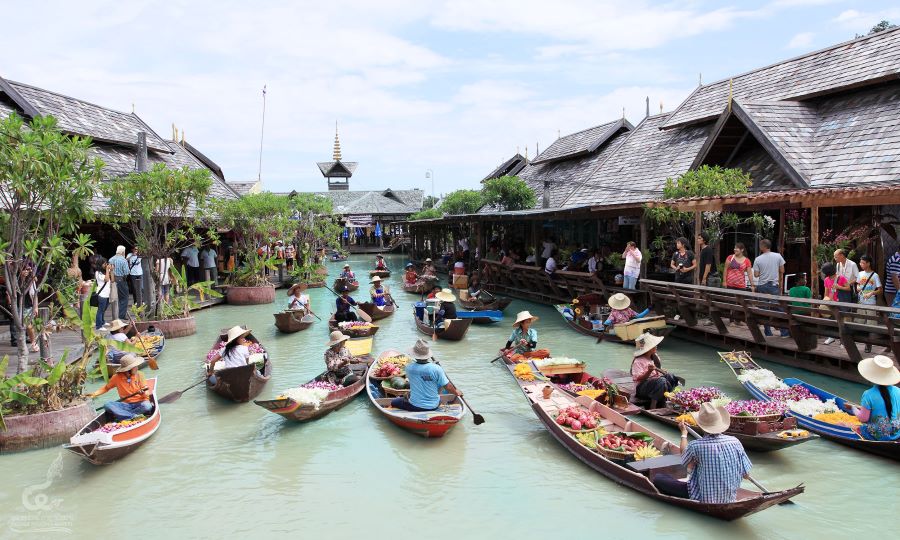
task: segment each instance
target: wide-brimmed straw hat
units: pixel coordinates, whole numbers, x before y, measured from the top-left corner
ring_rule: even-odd
[[[427,262],[432,262],[432,259],[430,258],[426,258],[424,262],[429,263]]]
[[[730,425],[730,415],[726,409],[722,406],[715,407],[711,402],[706,402],[701,404],[699,411],[690,413],[698,425],[705,433],[714,434],[718,434],[727,430]]]
[[[531,320],[533,322],[539,320],[539,317],[533,316],[530,312],[526,310],[527,311],[522,311],[517,314],[515,322],[513,324],[514,327],[519,326],[523,322],[527,320]]]
[[[412,357],[418,361],[425,360],[429,360],[433,355],[431,349],[427,343],[423,340],[419,338],[409,352]]]
[[[441,301],[451,302],[455,301],[456,297],[449,288],[445,288],[435,295],[435,298]]]
[[[120,367],[115,371],[118,373],[123,373],[128,372],[143,363],[143,359],[133,354],[124,354],[120,359]]]
[[[239,338],[251,334],[251,329],[245,329],[240,326],[234,326],[228,330],[227,335],[226,341],[226,345],[233,342]]]
[[[287,294],[288,296],[292,296],[296,290],[300,289],[302,287],[308,287],[308,283],[301,283],[303,282],[295,284],[288,289]]]
[[[630,298],[623,293],[616,293],[609,298],[608,304],[612,309],[621,310],[627,309],[630,306],[631,302]]]
[[[382,280],[380,276],[374,276],[370,282],[371,283],[375,284],[376,283],[380,283]]]
[[[661,336],[657,336],[647,333],[643,333],[635,339],[636,348],[634,352],[634,357],[637,357],[647,353],[658,346],[665,338]]]
[[[328,346],[331,347],[338,344],[350,339],[350,337],[337,330],[333,331],[329,334],[329,339]]]
[[[867,358],[858,363],[858,370],[861,376],[867,380],[877,385],[890,386],[900,383],[900,372],[889,357],[882,355],[877,355],[872,358]]]
[[[110,323],[109,330],[110,332],[114,332],[121,329],[130,326],[124,322],[119,319],[115,319]]]

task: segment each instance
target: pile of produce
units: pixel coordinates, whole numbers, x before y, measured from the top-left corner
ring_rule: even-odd
[[[559,365],[583,365],[584,362],[573,358],[563,357],[550,357],[552,358],[537,359],[532,363],[539,369],[543,367]]]
[[[592,399],[596,400],[597,398],[606,394],[606,390],[600,389],[586,389],[577,392],[577,395],[590,397]]]
[[[402,376],[396,376],[390,379],[382,381],[382,386],[384,387],[391,388],[397,390],[409,390],[410,388],[409,382],[407,378]]]
[[[753,400],[743,400],[729,402],[725,407],[731,416],[741,416],[756,417],[774,415],[783,415],[787,410],[787,406],[785,403],[776,401],[765,402]]]
[[[220,355],[224,351],[225,347],[225,342],[220,341],[210,350],[206,357],[207,363],[211,361],[215,356]],[[256,354],[261,354],[265,353],[265,349],[257,342],[251,342],[248,346],[249,351],[251,355]]]
[[[347,321],[338,323],[338,328],[342,330],[365,330],[370,328],[374,326],[373,324],[368,322],[362,321]]]
[[[597,429],[602,416],[595,412],[591,412],[584,408],[576,405],[568,407],[560,411],[556,419],[557,424],[571,429],[576,431]]]
[[[807,437],[810,433],[808,431],[799,429],[795,429],[791,430],[787,430],[780,432],[777,436],[782,439],[801,438]]]
[[[817,397],[804,386],[799,384],[786,388],[774,389],[764,392],[775,401],[788,402]]]
[[[515,366],[514,371],[514,375],[519,379],[525,381],[531,381],[535,380],[535,375],[532,371],[528,364],[520,363]]]
[[[856,416],[840,411],[841,412],[822,413],[814,415],[813,418],[817,420],[832,424],[841,425],[847,427],[852,427],[861,425],[862,423]]]
[[[813,416],[821,414],[840,412],[840,410],[833,399],[828,400],[824,402],[817,398],[808,398],[796,401],[788,402],[791,411],[795,413],[807,416]]]
[[[740,382],[744,383],[748,382],[765,392],[775,389],[786,389],[789,387],[770,370],[764,369],[755,369],[751,370],[745,370],[737,377]]]
[[[631,433],[617,432],[605,436],[599,439],[599,446],[605,449],[620,452],[632,454],[639,450],[648,446],[652,446],[653,440],[652,436],[646,433],[640,432]],[[656,457],[654,456],[645,456],[648,457]]]
[[[409,358],[401,355],[399,356],[385,358],[379,361],[378,367],[374,370],[373,375],[380,378],[385,377],[394,377],[403,376],[405,367],[409,362]]]
[[[155,334],[151,335],[145,335],[131,337],[127,341],[128,343],[142,350],[140,354],[145,355],[150,350],[157,348],[163,339],[162,335]]]
[[[567,383],[559,385],[559,388],[565,391],[576,394],[584,390],[592,389],[592,386],[590,385],[575,383]]]
[[[311,405],[316,409],[320,408],[321,403],[325,400],[332,390],[324,388],[314,388],[296,387],[284,391],[275,399],[290,399],[302,405]]]
[[[119,421],[120,422],[110,422],[105,424],[98,429],[99,432],[108,433],[123,429],[147,420],[144,415],[138,415],[131,419]]]
[[[697,426],[696,421],[690,413],[686,413],[678,416],[675,419],[676,422],[683,422],[691,426]]]
[[[327,390],[331,392],[343,389],[343,386],[327,381],[311,381],[302,385],[301,384],[301,388],[316,389],[320,389]]]
[[[597,439],[598,435],[601,436],[606,434],[606,431],[602,428],[597,428],[599,429],[593,432],[581,433],[576,433],[575,438],[584,446],[592,450],[597,449]]]
[[[658,457],[662,455],[660,451],[653,446],[649,444],[648,445],[637,449],[634,453],[634,460],[639,461],[646,459]]]
[[[668,400],[671,408],[681,411],[691,412],[698,411],[702,403],[711,402],[717,406],[724,405],[730,402],[730,399],[726,396],[716,387],[697,387],[685,390],[686,389],[677,388],[672,391],[665,394],[665,396]]]

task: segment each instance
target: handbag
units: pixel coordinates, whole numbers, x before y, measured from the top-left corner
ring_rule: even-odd
[[[90,297],[89,304],[92,307],[99,307],[99,295],[105,288],[108,284],[108,281],[106,281],[97,292],[92,293]]]

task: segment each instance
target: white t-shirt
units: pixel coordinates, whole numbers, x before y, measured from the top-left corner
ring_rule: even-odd
[[[545,271],[547,274],[551,274],[557,270],[557,264],[554,258],[551,257],[547,259],[545,266]]]
[[[308,309],[310,301],[309,297],[306,293],[301,293],[300,297],[298,298],[292,296],[289,302],[288,309],[297,309],[301,307]]]
[[[138,277],[143,275],[142,261],[141,256],[131,253],[126,256],[126,260],[128,263],[130,271],[130,275]]]
[[[551,256],[553,249],[557,247],[554,242],[548,241],[544,241],[542,244],[542,248],[541,257],[545,259],[549,258]]]
[[[459,240],[459,245],[462,250],[463,251],[467,251],[469,250],[469,246],[467,238],[463,238]]]
[[[171,258],[167,258],[159,261],[160,275],[160,285],[170,285],[170,279],[169,270],[172,266],[173,262]]]
[[[116,332],[111,334],[110,334],[109,338],[115,341],[120,342],[124,342],[128,339],[126,334],[122,332]]]
[[[859,281],[859,270],[857,264],[849,258],[843,263],[838,263],[836,266],[837,275],[843,276],[852,283],[855,283]]]
[[[465,266],[464,262],[460,261],[456,261],[458,262],[454,263],[454,268],[464,268]]]
[[[222,369],[245,366],[250,356],[250,352],[248,347],[244,345],[237,345],[227,354],[223,356],[221,361],[216,364],[221,365]]]
[[[100,298],[110,298],[111,288],[107,283],[105,274],[103,272],[95,272],[96,290]]]
[[[194,246],[187,246],[182,250],[180,254],[182,258],[186,259],[187,266],[197,268],[195,267],[199,267],[199,262],[198,257],[199,253],[198,249]]]

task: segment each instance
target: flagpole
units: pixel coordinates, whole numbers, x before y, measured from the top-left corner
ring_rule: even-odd
[[[259,159],[258,178],[258,182],[261,182],[262,155],[263,150],[264,128],[265,122],[266,100],[266,85],[263,86],[262,93],[263,101],[262,118],[261,131],[260,144]]]

